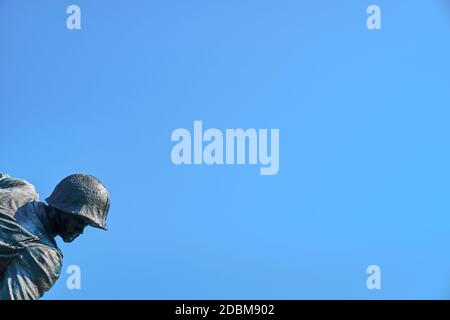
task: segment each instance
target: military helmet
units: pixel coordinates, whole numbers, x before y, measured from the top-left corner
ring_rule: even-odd
[[[57,185],[52,193],[46,200],[49,205],[55,208],[65,212],[81,216],[87,220],[91,226],[106,230],[106,218],[109,210],[110,202],[109,194],[105,186],[96,178],[92,176],[83,174],[74,174],[65,178]]]

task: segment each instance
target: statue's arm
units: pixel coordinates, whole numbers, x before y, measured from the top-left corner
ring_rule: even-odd
[[[4,276],[0,283],[0,300],[35,300],[39,298],[54,285],[60,274],[62,261],[61,255],[53,248],[40,247],[35,247],[27,248],[24,253],[16,257],[9,265],[4,272]]]
[[[23,179],[13,178],[8,175],[4,173],[0,173],[0,209],[5,213],[10,215],[14,215],[17,210],[26,203],[34,201],[39,200],[39,196],[35,189],[33,185]]]
[[[26,274],[23,272],[22,267],[16,259],[14,262],[13,260],[4,273],[4,277],[0,283],[0,300],[34,300],[39,299],[41,295],[37,284],[31,280],[27,278]]]
[[[21,179],[16,178],[12,178],[12,177],[5,173],[0,172],[0,188],[4,189],[9,188],[17,187],[26,185],[28,183],[27,182]]]
[[[23,179],[18,178],[14,178],[8,175],[9,174],[1,173],[0,171],[0,189],[19,190],[33,195],[33,196],[37,195],[37,193],[33,185],[25,180]]]

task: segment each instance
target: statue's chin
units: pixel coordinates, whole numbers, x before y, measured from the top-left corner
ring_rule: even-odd
[[[70,243],[74,241],[79,235],[75,235],[73,236],[63,236],[62,238],[65,243]]]

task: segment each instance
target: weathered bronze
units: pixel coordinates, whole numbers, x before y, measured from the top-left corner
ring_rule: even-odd
[[[100,181],[93,176],[81,174],[74,174],[62,180],[55,188],[52,194],[46,199],[47,203],[40,201],[39,196],[33,185],[22,179],[13,178],[0,172],[0,300],[25,300],[38,299],[53,286],[61,273],[62,261],[63,256],[56,243],[55,237],[60,236],[64,242],[71,242],[83,232],[84,228],[88,225],[106,230],[106,218],[109,210],[110,200],[108,191]]]

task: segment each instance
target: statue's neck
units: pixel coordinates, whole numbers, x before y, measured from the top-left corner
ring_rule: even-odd
[[[56,210],[52,207],[47,205],[45,208],[46,215],[45,215],[43,223],[49,234],[54,238],[58,235],[59,219],[59,215],[58,215]]]

